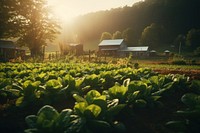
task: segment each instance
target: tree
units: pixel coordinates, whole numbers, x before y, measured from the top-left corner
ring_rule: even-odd
[[[0,27],[1,32],[0,37],[3,38],[18,38],[18,44],[25,46],[29,48],[31,52],[31,56],[35,56],[39,55],[43,52],[42,48],[46,45],[47,45],[47,41],[53,41],[53,40],[58,32],[58,23],[53,19],[55,18],[51,17],[50,11],[47,5],[47,1],[43,0],[29,0],[23,1],[25,0],[2,0],[0,3],[1,5],[0,10],[0,14],[3,15],[3,16],[0,22],[1,26]]]
[[[18,11],[18,0],[1,0],[0,3],[0,34],[0,39],[4,39],[18,37],[21,32],[21,26],[22,26],[24,22],[24,18],[19,15],[17,9]]]
[[[105,40],[112,39],[112,34],[108,32],[103,32],[101,36],[100,41]]]
[[[180,50],[179,51],[180,54],[181,47],[184,46],[185,46],[185,36],[181,34],[179,34],[176,38],[173,43],[176,50]]]
[[[50,16],[50,11],[45,0],[33,0],[23,1],[21,0],[19,7],[20,7],[19,12],[25,19],[26,21],[26,25],[23,25],[24,31],[20,36],[19,40],[18,41],[21,45],[25,45],[25,46],[29,47],[29,48],[31,52],[31,56],[37,56],[42,54],[43,50],[43,48],[47,45],[47,41],[52,41],[55,39],[55,35],[60,32],[58,32],[58,27],[59,27],[57,23],[54,19],[54,18]]]
[[[189,31],[188,32],[186,36],[186,43],[188,47],[189,45],[190,50],[194,50],[198,47],[200,46],[200,29],[192,29]]]
[[[164,36],[164,30],[163,26],[158,25],[158,24],[153,23],[149,26],[148,26],[143,30],[140,41],[142,45],[143,44],[144,45],[148,45],[154,48],[159,46],[159,44],[163,43],[164,38],[165,34]]]
[[[137,43],[136,37],[136,33],[132,28],[128,28],[124,30],[122,35],[124,40],[125,40],[128,46],[129,46],[133,45]]]
[[[122,33],[119,31],[117,31],[113,34],[112,39],[122,39]]]
[[[197,47],[195,51],[194,49],[194,53],[196,56],[200,56],[200,47]]]

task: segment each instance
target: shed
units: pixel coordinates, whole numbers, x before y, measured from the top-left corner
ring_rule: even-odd
[[[0,60],[3,61],[7,61],[11,59],[14,59],[20,56],[21,57],[23,58],[25,55],[25,49],[23,48],[17,47],[14,43],[13,41],[1,40],[0,41]]]
[[[138,56],[136,57],[140,56],[144,57],[145,56],[149,56],[149,52],[148,51],[149,47],[147,46],[140,46],[138,47],[128,47],[124,49],[120,50],[125,53],[126,53],[126,55],[131,53],[133,56]]]
[[[69,43],[61,43],[59,44],[61,55],[66,55],[70,53],[72,53],[76,55],[82,55],[83,53],[83,44],[75,43],[67,42]]]
[[[150,56],[156,56],[157,52],[154,50],[152,50],[149,52]]]
[[[165,50],[164,52],[166,56],[169,56],[170,52],[169,50]]]
[[[72,43],[70,44],[69,45],[69,50],[77,55],[82,55],[83,53],[83,44]]]

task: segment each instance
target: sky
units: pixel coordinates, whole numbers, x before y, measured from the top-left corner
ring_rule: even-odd
[[[93,12],[99,11],[102,10],[108,10],[112,8],[123,7],[127,5],[127,6],[131,6],[136,2],[142,1],[140,0],[48,0],[48,2],[54,13],[60,20],[64,22],[68,22],[72,21],[74,17],[88,13]]]

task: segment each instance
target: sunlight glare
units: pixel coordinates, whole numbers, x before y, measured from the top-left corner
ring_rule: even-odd
[[[71,23],[73,20],[75,16],[69,9],[65,9],[67,8],[63,5],[58,5],[54,7],[53,8],[53,12],[56,18],[62,23]]]

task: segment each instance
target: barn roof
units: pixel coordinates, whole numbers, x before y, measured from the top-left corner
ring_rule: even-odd
[[[146,46],[142,46],[138,47],[128,47],[120,51],[134,52],[143,52],[148,51],[148,48],[150,47]]]
[[[112,40],[104,40],[98,45],[101,46],[117,46],[122,44],[123,40],[124,39],[116,39]]]

